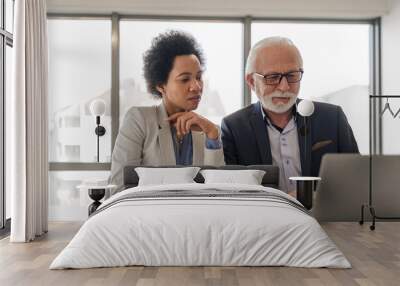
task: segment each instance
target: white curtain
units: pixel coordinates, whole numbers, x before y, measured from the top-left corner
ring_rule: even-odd
[[[14,45],[13,49],[14,57],[13,90],[7,115],[9,122],[7,133],[8,163],[9,169],[7,173],[11,192],[11,231],[10,242],[26,242],[30,241],[46,232],[48,228],[48,145],[47,134],[48,62],[47,37],[46,0],[16,0],[15,4],[14,33]]]

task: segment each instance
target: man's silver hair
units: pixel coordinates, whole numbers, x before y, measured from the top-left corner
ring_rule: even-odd
[[[269,37],[262,40],[258,42],[250,49],[249,54],[247,58],[245,73],[247,75],[252,73],[255,72],[255,64],[257,57],[258,51],[264,48],[272,46],[277,46],[281,45],[286,46],[291,46],[295,48],[297,50],[301,66],[302,64],[302,58],[300,53],[298,49],[292,41],[285,37],[276,36],[272,37]]]

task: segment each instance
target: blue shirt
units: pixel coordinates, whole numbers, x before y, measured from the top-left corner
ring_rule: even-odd
[[[176,128],[171,128],[171,131],[174,148],[176,161],[176,165],[193,165],[193,152],[192,135],[191,131],[183,137],[181,141],[177,142],[176,132]],[[207,149],[220,149],[222,146],[221,141],[218,139],[213,140],[213,139],[206,138],[206,144],[205,144]]]

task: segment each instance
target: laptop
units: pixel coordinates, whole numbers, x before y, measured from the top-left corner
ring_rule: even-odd
[[[369,196],[370,158],[368,155],[350,154],[326,154],[322,160],[319,175],[322,179],[317,186],[314,196],[313,207],[312,212],[315,218],[321,221],[359,221],[361,217],[361,205],[369,202]],[[400,156],[394,155],[374,155],[371,160],[372,186],[372,203],[375,209],[376,215],[382,217],[400,217]],[[366,219],[370,218],[368,209],[365,210]]]

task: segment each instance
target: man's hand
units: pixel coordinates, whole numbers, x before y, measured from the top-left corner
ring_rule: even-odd
[[[182,136],[186,134],[191,130],[196,131],[203,131],[206,135],[208,139],[214,140],[218,139],[218,129],[215,124],[203,117],[191,111],[186,112],[179,112],[174,114],[167,118],[170,123],[174,125],[177,131],[177,137]]]

